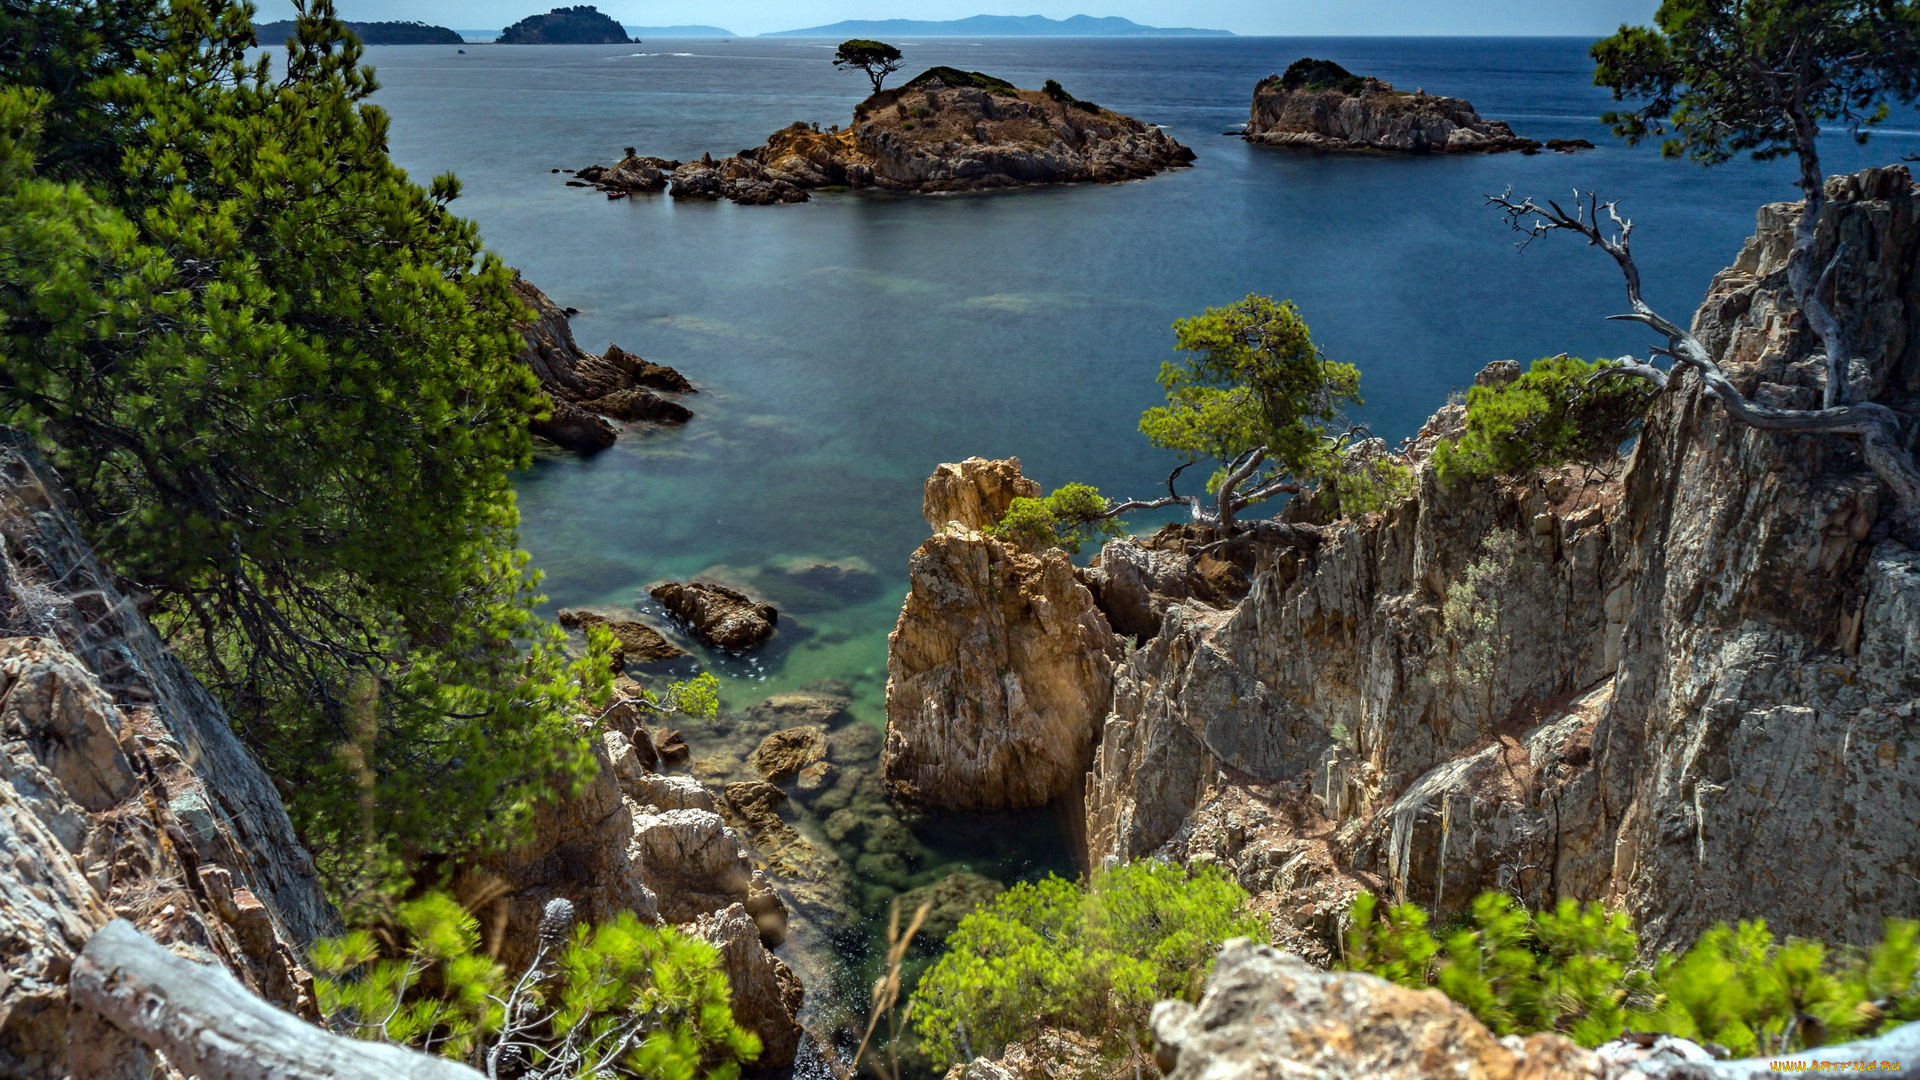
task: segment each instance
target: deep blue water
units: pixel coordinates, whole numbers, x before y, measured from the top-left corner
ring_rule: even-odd
[[[1363,369],[1364,419],[1390,440],[1405,435],[1488,360],[1643,350],[1645,337],[1601,318],[1622,308],[1620,281],[1605,258],[1572,243],[1542,242],[1523,254],[1483,196],[1506,189],[1556,196],[1591,187],[1624,203],[1654,305],[1684,318],[1748,233],[1758,204],[1793,197],[1790,163],[1737,162],[1710,170],[1615,143],[1596,120],[1609,96],[1591,85],[1584,39],[902,40],[909,70],[946,63],[1034,85],[1056,77],[1073,93],[1165,127],[1200,154],[1196,167],[1138,183],[944,197],[838,193],[786,208],[674,202],[666,196],[610,202],[549,170],[612,162],[625,145],[672,158],[735,152],[794,120],[844,124],[866,81],[829,65],[832,43],[801,40],[672,41],[632,46],[374,48],[396,158],[419,178],[451,169],[466,185],[457,210],[478,221],[492,247],[577,316],[574,329],[590,349],[612,342],[680,369],[705,389],[685,430],[636,434],[594,459],[547,456],[520,482],[525,537],[556,604],[629,602],[643,584],[720,565],[751,569],[789,556],[866,559],[889,585],[872,601],[796,615],[757,666],[729,666],[726,699],[735,707],[824,676],[851,681],[862,718],[880,722],[886,642],[904,588],[907,557],[928,531],[919,516],[921,481],[939,461],[1015,455],[1046,485],[1081,479],[1116,495],[1153,491],[1174,462],[1135,433],[1179,317],[1256,292],[1296,300],[1328,354]],[[1255,81],[1308,54],[1409,87],[1464,97],[1531,138],[1591,138],[1600,148],[1576,155],[1415,158],[1313,155],[1250,146],[1220,134],[1244,121]],[[1829,139],[1829,173],[1890,161],[1920,149],[1920,122],[1903,115],[1868,148]]]

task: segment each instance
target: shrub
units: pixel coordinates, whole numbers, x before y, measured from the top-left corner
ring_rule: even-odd
[[[628,911],[597,927],[572,927],[572,906],[562,899],[550,902],[540,926],[539,950],[528,971],[510,981],[504,968],[481,951],[477,920],[448,894],[432,892],[397,908],[389,935],[360,930],[315,944],[312,953],[318,1003],[330,1026],[363,1039],[409,1046],[480,1067],[513,1063],[514,1073],[530,1080],[609,1075],[685,1080],[700,1076],[729,1079],[760,1053],[758,1038],[735,1023],[729,1004],[730,989],[715,946],[668,926],[649,926]],[[383,951],[382,935],[394,943]]]
[[[1435,448],[1434,464],[1441,481],[1453,483],[1523,472],[1536,468],[1611,456],[1633,432],[1658,392],[1649,382],[1627,377],[1595,378],[1608,364],[1561,356],[1536,360],[1521,378],[1501,386],[1475,386],[1467,393],[1464,431]]]
[[[1366,83],[1363,78],[1352,73],[1337,63],[1309,58],[1303,58],[1294,62],[1279,79],[1279,86],[1287,91],[1304,90],[1314,92],[1332,90],[1349,95],[1359,94]]]
[[[1077,554],[1085,542],[1121,534],[1125,529],[1116,519],[1099,517],[1107,510],[1107,502],[1093,486],[1070,482],[1042,498],[1016,497],[999,522],[987,530],[990,535],[1030,548],[1059,547],[1071,554]]]
[[[925,976],[911,999],[912,1022],[933,1058],[944,1064],[994,1050],[1044,1025],[1065,1028],[1096,1038],[1112,1053],[1138,1047],[1152,1003],[1164,998],[1196,999],[1220,945],[1232,937],[1266,938],[1261,921],[1238,912],[1247,895],[1232,881],[1209,866],[1189,870],[1156,861],[1143,861],[1104,871],[1085,886],[1056,877],[1016,886],[962,921],[948,942],[949,951]]]
[[[1883,941],[1867,950],[1830,951],[1819,943],[1796,938],[1777,941],[1762,921],[1715,926],[1682,955],[1666,955],[1650,966],[1637,962],[1639,941],[1626,916],[1564,898],[1551,912],[1531,914],[1500,893],[1478,896],[1460,927],[1434,935],[1425,913],[1413,905],[1385,908],[1365,893],[1355,899],[1341,967],[1370,973],[1404,986],[1440,989],[1499,1035],[1557,1030],[1585,1046],[1595,1046],[1629,1030],[1665,1032],[1722,1047],[1732,1055],[1782,1054],[1874,1033],[1920,1016],[1920,922],[1887,919]]]

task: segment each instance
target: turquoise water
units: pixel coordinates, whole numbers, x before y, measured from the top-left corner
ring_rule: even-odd
[[[1601,319],[1622,307],[1617,275],[1592,250],[1545,241],[1522,255],[1483,196],[1506,189],[1555,196],[1595,185],[1640,222],[1636,240],[1652,303],[1683,318],[1750,230],[1756,205],[1793,196],[1788,163],[1736,163],[1711,171],[1612,143],[1594,118],[1609,102],[1589,83],[1584,41],[1502,39],[901,41],[910,70],[943,62],[1033,85],[1057,77],[1072,93],[1166,127],[1200,154],[1195,167],[1134,184],[934,197],[839,192],[786,208],[675,202],[664,196],[610,202],[550,170],[611,162],[625,145],[672,158],[732,153],[795,120],[845,123],[865,81],[830,67],[831,43],[783,39],[576,47],[392,47],[373,50],[396,158],[419,178],[451,169],[466,183],[457,210],[478,221],[493,248],[563,305],[580,309],[573,328],[589,349],[611,342],[681,370],[703,388],[685,429],[634,432],[596,458],[548,454],[520,481],[523,532],[555,605],[631,604],[646,583],[725,567],[745,577],[787,559],[862,560],[880,575],[871,595],[787,609],[774,644],[750,661],[716,661],[732,708],[827,677],[848,683],[859,719],[881,723],[887,636],[905,588],[907,556],[928,532],[919,515],[921,481],[939,461],[1016,455],[1047,486],[1078,479],[1119,495],[1154,491],[1174,462],[1135,434],[1178,317],[1255,292],[1296,299],[1326,352],[1363,369],[1364,421],[1391,440],[1405,435],[1488,360],[1645,349],[1645,336]],[[1244,120],[1253,83],[1305,54],[1332,59],[1407,87],[1463,96],[1532,138],[1584,137],[1602,145],[1587,154],[1445,158],[1310,155],[1249,146],[1220,133]],[[922,827],[931,857],[969,860],[1006,876],[1062,863],[1063,841],[1043,815],[1011,825],[948,818]],[[1905,116],[1865,150],[1834,139],[1829,172],[1889,161],[1920,149],[1920,124]]]

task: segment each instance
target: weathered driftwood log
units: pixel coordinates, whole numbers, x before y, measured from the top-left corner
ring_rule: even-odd
[[[365,1042],[331,1034],[261,1001],[222,968],[197,964],[170,953],[124,920],[115,920],[96,932],[75,963],[68,988],[73,1002],[102,1014],[110,1023],[164,1055],[175,1068],[201,1080],[482,1080],[480,1073],[463,1065],[394,1046]]]

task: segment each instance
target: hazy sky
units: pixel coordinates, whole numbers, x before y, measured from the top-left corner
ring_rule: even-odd
[[[598,0],[597,7],[627,25],[707,24],[720,26],[742,35],[825,24],[845,19],[904,18],[947,19],[980,14],[1043,15],[1058,19],[1077,14],[1122,16],[1148,25],[1209,27],[1245,34],[1297,35],[1436,34],[1605,35],[1624,21],[1645,22],[1658,6],[1658,0],[1187,0],[811,0]],[[342,17],[352,20],[415,20],[462,29],[500,28],[526,15],[582,0],[335,0]],[[291,0],[257,0],[262,20],[291,16]]]

